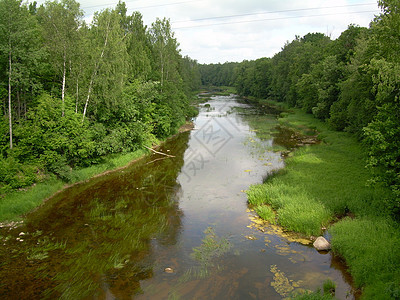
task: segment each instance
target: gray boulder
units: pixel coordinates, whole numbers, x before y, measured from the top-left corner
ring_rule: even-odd
[[[323,237],[321,236],[317,238],[313,244],[314,248],[315,248],[319,251],[327,251],[331,249],[331,244]]]

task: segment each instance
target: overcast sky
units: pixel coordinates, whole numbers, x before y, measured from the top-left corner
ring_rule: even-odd
[[[301,36],[311,32],[319,32],[329,35],[333,39],[337,38],[351,23],[366,27],[380,11],[375,0],[338,0],[334,1],[320,0],[304,0],[300,1],[288,0],[126,0],[129,15],[134,11],[138,11],[142,13],[145,24],[150,26],[157,18],[169,18],[177,39],[180,44],[181,54],[187,55],[201,63],[223,63],[229,61],[239,62],[245,60],[251,60],[263,57],[271,57],[281,49],[287,41],[292,41],[296,35]],[[107,8],[114,8],[118,1],[108,0],[77,0],[80,4],[85,13],[85,18],[89,23],[94,12]],[[39,4],[45,1],[39,0]]]

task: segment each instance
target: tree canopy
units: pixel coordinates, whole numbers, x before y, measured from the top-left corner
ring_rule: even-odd
[[[400,211],[400,74],[400,43],[400,7],[398,1],[387,0],[378,2],[382,12],[371,23],[368,29],[351,24],[335,41],[321,33],[310,33],[302,37],[297,37],[283,46],[282,50],[271,58],[263,58],[252,61],[244,61],[240,63],[227,63],[220,65],[200,66],[203,84],[224,84],[234,83],[239,94],[246,97],[267,98],[286,103],[290,106],[301,108],[327,123],[334,129],[352,133],[364,143],[369,155],[368,165],[375,175],[370,182],[389,186],[395,195],[394,199],[389,205],[397,215]],[[234,70],[226,81],[222,74],[229,69]]]
[[[108,154],[135,150],[160,138],[164,138],[176,132],[186,119],[192,117],[194,112],[188,101],[200,83],[197,61],[181,56],[178,43],[167,19],[158,19],[148,28],[143,24],[142,15],[137,11],[128,16],[125,2],[119,2],[114,9],[106,9],[95,13],[91,24],[83,22],[83,13],[78,2],[71,0],[48,1],[38,8],[36,2],[28,5],[18,0],[0,0],[0,93],[2,116],[0,123],[0,194],[29,185],[41,179],[43,174],[54,174],[67,181],[72,167],[89,165],[101,161],[102,157]]]

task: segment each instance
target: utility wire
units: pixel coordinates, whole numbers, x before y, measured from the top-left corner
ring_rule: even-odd
[[[184,1],[171,3],[163,4],[151,5],[147,6],[137,7],[133,8],[133,10],[140,9],[151,8],[168,6],[184,4],[189,3],[202,1],[200,0],[191,0],[189,1]],[[112,5],[115,6],[119,3],[110,3],[98,5],[88,6],[82,7],[82,9],[89,8],[94,8],[108,6]],[[137,1],[141,1],[139,0],[132,0],[129,2]],[[124,3],[127,4],[127,2]]]
[[[286,10],[261,12],[241,14],[224,16],[210,17],[196,19],[190,20],[186,20],[172,21],[171,24],[183,23],[184,22],[196,22],[210,20],[250,16],[270,14],[281,13],[294,12],[316,10],[337,8],[356,7],[374,5],[377,3],[361,3],[359,4],[353,4],[336,6],[322,7],[303,8]],[[269,19],[265,19],[242,21],[235,21],[220,23],[204,24],[183,26],[179,27],[175,27],[174,29],[180,29],[212,26],[233,24],[266,21],[278,20],[295,18],[312,17],[333,15],[335,14],[322,14],[318,15],[302,16],[284,17]],[[140,9],[161,7],[177,5],[198,2],[202,0],[190,0],[188,1],[175,2],[171,3],[136,7],[132,9],[128,9],[134,11]],[[102,7],[110,5],[116,5],[116,3],[108,3],[108,4],[88,6],[81,8],[91,8]],[[351,12],[354,13],[368,13],[376,11],[364,11],[362,12]],[[129,2],[137,1],[141,1],[139,0],[132,0]],[[339,14],[347,14],[345,13],[336,13]]]
[[[343,5],[338,6],[320,7],[307,8],[293,9],[288,10],[272,11],[264,12],[250,13],[234,15],[223,16],[211,17],[197,19],[189,20],[184,20],[176,21],[172,22],[173,24],[185,22],[194,22],[208,20],[227,18],[241,17],[246,16],[260,15],[267,14],[284,13],[289,12],[308,11],[312,10],[329,9],[337,8],[356,7],[363,6],[376,5],[376,3],[367,3],[363,4],[359,4]]]
[[[368,13],[372,13],[377,11],[359,11],[357,12],[353,12],[331,13],[322,14],[310,15],[299,16],[281,17],[275,18],[261,19],[253,20],[239,21],[225,22],[221,23],[203,24],[187,26],[177,27],[173,27],[174,30],[180,29],[184,29],[201,27],[205,27],[223,25],[237,24],[258,22],[269,21],[281,20],[298,18],[317,17],[327,16],[338,15],[351,14]]]

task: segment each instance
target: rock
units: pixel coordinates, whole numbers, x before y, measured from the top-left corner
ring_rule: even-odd
[[[169,273],[173,273],[174,271],[172,268],[168,267],[164,269],[164,272]]]
[[[321,236],[317,238],[313,244],[314,248],[315,248],[319,251],[327,251],[331,249],[331,244],[323,237]]]

